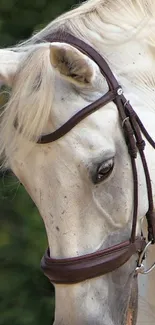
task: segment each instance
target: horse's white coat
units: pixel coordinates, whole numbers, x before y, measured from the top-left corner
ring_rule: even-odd
[[[146,276],[140,275],[139,278],[139,288],[140,286],[139,293],[139,311],[138,316],[137,325],[145,325],[145,324],[149,325],[153,325],[155,321],[155,299],[154,295],[155,289],[155,280],[154,282],[155,276],[155,271]],[[149,267],[154,263],[155,257],[154,247],[150,247],[149,253],[147,257],[147,263],[145,263],[147,267]]]
[[[112,102],[84,120],[65,136],[54,143],[43,145],[30,144],[27,139],[33,139],[34,135],[39,136],[40,129],[45,133],[52,132],[66,121],[76,112],[99,97],[107,91],[107,85],[96,65],[78,51],[69,46],[60,43],[57,49],[47,44],[34,46],[29,42],[24,61],[19,55],[19,70],[14,71],[14,79],[12,79],[12,71],[10,67],[10,80],[8,72],[9,54],[5,59],[5,66],[0,54],[0,73],[4,80],[7,72],[7,82],[13,81],[13,91],[12,100],[8,106],[2,122],[0,138],[1,150],[5,150],[7,160],[13,170],[25,187],[36,204],[45,223],[51,255],[58,258],[76,256],[92,252],[129,238],[131,227],[133,203],[133,184],[130,160],[120,125],[117,109]],[[154,28],[152,24],[153,6],[153,1],[135,1],[135,7],[132,1],[116,1],[122,11],[120,23],[117,16],[116,8],[111,7],[110,17],[116,17],[118,27],[114,25],[115,21],[107,23],[109,11],[103,19],[100,11],[100,17],[91,9],[92,3],[101,5],[101,1],[90,1],[90,13],[85,13],[85,8],[89,6],[89,2],[83,6],[83,23],[88,34],[88,40],[107,60],[123,88],[125,95],[130,101],[152,137],[155,139],[155,53],[152,37]],[[136,256],[131,261],[114,273],[75,285],[64,286],[56,285],[56,302],[55,325],[87,325],[126,325],[126,311],[130,294],[132,274],[136,263]],[[147,211],[148,205],[145,179],[139,156],[137,160],[139,183],[139,203],[137,232],[140,232],[140,222]],[[114,168],[110,176],[102,183],[95,185],[92,180],[100,164],[114,157]],[[146,155],[151,175],[153,189],[155,194],[155,155],[153,150],[147,143],[146,150]],[[104,26],[106,35],[103,40],[96,27],[98,21]],[[16,134],[12,124],[17,115],[20,135]],[[112,45],[105,44],[105,39],[113,41],[114,33],[119,42]],[[93,32],[89,29],[90,17],[94,12],[94,27]],[[73,27],[75,20],[78,25],[78,9],[76,18],[73,11],[73,22],[67,22]],[[143,17],[146,28],[150,28],[150,33],[142,28]],[[120,28],[124,29],[123,42],[120,34]],[[129,37],[132,26],[135,32]],[[76,33],[74,25],[73,33],[78,36],[79,29]],[[16,54],[12,54],[11,60],[16,59]],[[103,0],[103,6],[106,12],[106,4]],[[70,77],[76,71],[77,77]],[[46,101],[48,107],[45,115]],[[23,53],[21,47],[18,53]],[[126,12],[123,4],[126,3]],[[139,26],[138,32],[135,26]],[[65,49],[65,60],[63,50]],[[61,61],[65,66],[61,66]],[[14,144],[11,148],[10,143]]]

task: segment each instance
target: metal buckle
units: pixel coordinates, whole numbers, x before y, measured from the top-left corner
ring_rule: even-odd
[[[121,96],[123,94],[123,90],[121,86],[119,86],[119,88],[117,90],[117,95]]]
[[[150,241],[145,247],[143,251],[140,255],[137,268],[136,269],[137,274],[141,274],[146,275],[150,273],[154,268],[155,270],[155,263],[149,268],[145,270],[145,265],[144,267],[143,260],[145,259],[146,255],[146,253],[149,247],[152,243],[152,241]]]

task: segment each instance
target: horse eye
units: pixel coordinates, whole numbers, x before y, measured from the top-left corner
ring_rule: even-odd
[[[106,179],[109,176],[113,169],[114,165],[114,158],[112,158],[110,159],[105,161],[101,164],[100,165],[97,169],[96,177],[95,182],[95,183],[99,183]]]

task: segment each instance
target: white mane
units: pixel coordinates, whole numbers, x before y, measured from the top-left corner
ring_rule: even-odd
[[[132,37],[138,34],[143,39],[145,36],[146,41],[155,46],[154,22],[155,16],[155,2],[151,0],[88,0],[78,7],[62,15],[49,24],[49,25],[22,45],[33,44],[36,40],[41,40],[58,29],[67,30],[79,37],[91,43],[96,45],[96,42],[102,42],[106,45],[112,44],[115,45],[127,41]]]
[[[77,8],[59,17],[51,23],[44,29],[25,42],[11,49],[17,52],[24,52],[18,71],[15,77],[14,83],[11,95],[9,100],[2,115],[0,129],[0,153],[1,157],[5,152],[6,163],[9,163],[10,158],[17,145],[17,139],[21,141],[25,137],[34,143],[42,133],[47,122],[51,111],[54,91],[54,82],[48,53],[49,47],[48,43],[42,40],[57,30],[65,30],[86,41],[99,50],[101,46],[113,47],[128,41],[132,38],[137,38],[149,44],[153,54],[155,53],[155,28],[152,21],[155,20],[155,4],[154,0],[90,0]],[[17,127],[16,132],[17,137],[11,137],[15,122]],[[40,45],[35,45],[36,41],[40,40]]]

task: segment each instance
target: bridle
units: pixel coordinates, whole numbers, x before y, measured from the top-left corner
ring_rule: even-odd
[[[127,262],[135,252],[139,254],[136,271],[138,273],[147,273],[155,267],[155,263],[149,270],[145,271],[142,263],[145,256],[145,252],[149,245],[155,243],[155,214],[153,204],[153,197],[150,176],[144,152],[145,144],[142,133],[152,147],[155,148],[155,143],[150,136],[128,100],[124,96],[123,91],[117,80],[106,62],[100,54],[88,44],[68,33],[60,32],[43,39],[47,42],[62,42],[72,45],[92,59],[98,66],[102,74],[107,81],[109,87],[109,91],[99,99],[84,108],[72,117],[64,124],[54,132],[50,134],[42,136],[38,141],[39,144],[46,144],[58,140],[66,134],[82,120],[97,110],[110,102],[114,102],[118,110],[121,123],[131,162],[133,177],[133,214],[131,234],[130,239],[106,249],[96,251],[96,252],[76,257],[60,259],[51,258],[49,248],[46,252],[41,262],[41,268],[52,283],[67,284],[77,283],[89,279],[100,276],[115,270]],[[138,205],[138,179],[136,163],[137,152],[139,152],[143,166],[146,182],[149,207],[146,216],[148,227],[148,245],[143,235],[136,236],[137,215]]]

